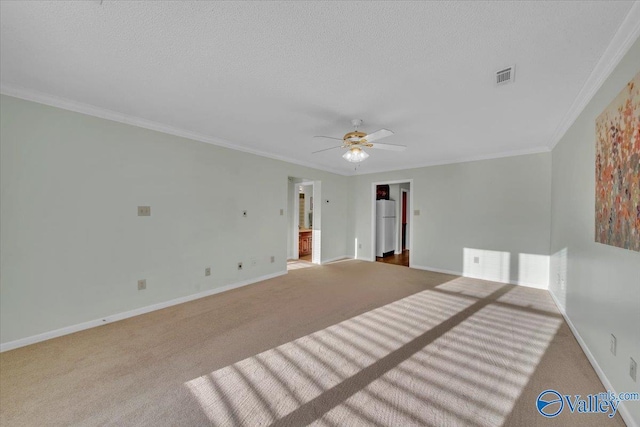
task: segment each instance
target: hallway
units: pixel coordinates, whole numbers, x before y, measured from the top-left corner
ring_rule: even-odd
[[[409,250],[404,250],[401,254],[384,257],[376,257],[376,262],[379,262],[404,266],[409,267]]]

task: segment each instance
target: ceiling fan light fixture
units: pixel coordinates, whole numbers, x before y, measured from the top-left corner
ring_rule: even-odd
[[[342,156],[344,159],[350,162],[355,163],[361,162],[368,158],[369,154],[365,152],[365,151],[358,147],[353,147]]]

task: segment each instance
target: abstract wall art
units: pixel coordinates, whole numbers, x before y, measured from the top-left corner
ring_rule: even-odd
[[[597,242],[640,252],[640,73],[638,73],[596,119],[595,198],[595,238]]]

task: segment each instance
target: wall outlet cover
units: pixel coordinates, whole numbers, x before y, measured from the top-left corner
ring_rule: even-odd
[[[138,216],[150,216],[150,206],[138,206]]]
[[[138,290],[145,290],[146,288],[146,279],[141,279],[143,280],[138,280],[137,284],[138,286]]]
[[[283,216],[284,214],[284,209],[280,209],[280,216]]]
[[[205,276],[210,276],[211,274],[211,268],[205,268]]]
[[[270,258],[270,262],[273,263],[275,262],[275,256],[271,256]]]

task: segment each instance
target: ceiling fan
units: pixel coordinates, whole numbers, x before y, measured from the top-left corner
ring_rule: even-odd
[[[407,146],[400,145],[386,144],[374,142],[388,136],[393,135],[392,131],[385,129],[381,129],[370,134],[363,132],[357,130],[364,122],[360,119],[354,119],[351,122],[355,130],[344,135],[342,139],[328,136],[316,136],[313,138],[323,138],[341,141],[343,142],[341,145],[313,152],[313,154],[338,148],[347,148],[348,150],[342,157],[346,160],[354,163],[361,162],[370,156],[364,151],[363,148],[368,148],[398,151],[404,151]]]

